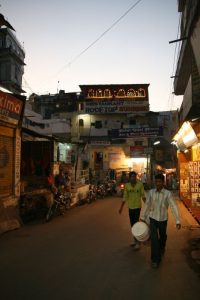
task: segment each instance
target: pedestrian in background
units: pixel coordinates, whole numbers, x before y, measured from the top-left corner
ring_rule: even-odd
[[[123,199],[119,209],[119,213],[120,215],[126,202],[128,207],[129,212],[129,216],[131,227],[137,222],[139,221],[141,208],[142,204],[142,198],[145,203],[145,198],[144,187],[141,181],[137,181],[137,173],[133,171],[129,173],[129,182],[125,184]],[[134,238],[133,244],[130,245],[134,247],[134,249],[139,249],[140,245],[138,241]]]
[[[55,185],[58,189],[60,191],[67,186],[67,183],[65,175],[63,170],[61,169],[59,169],[59,175],[58,173],[55,177]]]
[[[150,223],[151,241],[151,260],[153,268],[157,268],[160,263],[162,254],[164,254],[167,237],[167,233],[168,207],[170,206],[176,221],[176,225],[177,229],[181,228],[179,213],[175,202],[173,198],[172,193],[164,188],[164,174],[157,174],[155,177],[155,182],[156,188],[149,191],[142,216],[141,215],[141,220]]]

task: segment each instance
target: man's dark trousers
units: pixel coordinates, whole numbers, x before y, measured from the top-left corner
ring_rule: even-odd
[[[150,222],[151,240],[151,258],[152,262],[160,263],[161,259],[161,255],[165,250],[165,248],[167,237],[166,231],[167,227],[167,221],[157,221],[154,219],[150,218]]]
[[[140,214],[141,208],[137,208],[135,209],[129,209],[129,217],[131,225],[131,227],[137,222],[139,221]]]

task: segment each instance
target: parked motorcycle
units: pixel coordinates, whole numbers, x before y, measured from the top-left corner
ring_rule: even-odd
[[[63,215],[67,208],[68,203],[67,205],[66,199],[64,193],[58,192],[57,191],[54,195],[53,203],[52,203],[47,212],[46,217],[46,222],[50,221],[50,219],[54,216],[58,214],[59,215]]]
[[[117,190],[116,192],[116,181],[114,180],[110,180],[106,182],[105,181],[105,185],[106,195],[111,196],[115,194],[116,194]]]
[[[96,197],[99,198],[104,198],[106,196],[106,192],[104,184],[99,183],[96,188]]]
[[[71,205],[72,195],[70,191],[65,191],[64,194],[64,200],[66,209],[69,209]]]
[[[96,200],[96,189],[94,185],[90,184],[89,187],[89,191],[87,197],[86,202],[89,204],[94,201]]]

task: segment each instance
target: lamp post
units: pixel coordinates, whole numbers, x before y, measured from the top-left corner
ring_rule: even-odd
[[[160,145],[161,144],[161,140],[158,138],[153,137],[155,138],[150,138],[150,143],[152,151],[151,150],[150,159],[150,177],[151,187],[153,186],[154,178],[155,168],[155,164],[156,160],[155,157],[155,153],[157,145]]]
[[[153,175],[153,171],[154,159],[153,154],[154,156],[153,151],[153,144],[152,139],[150,136],[148,139],[148,148],[146,149],[147,159],[147,169],[146,174],[147,172],[147,182],[150,187],[152,187]]]

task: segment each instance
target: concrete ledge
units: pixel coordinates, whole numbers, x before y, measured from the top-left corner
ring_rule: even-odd
[[[77,202],[81,199],[85,199],[86,198],[89,191],[89,185],[83,185],[81,186],[77,186],[79,187],[75,188],[76,192],[73,199],[72,200],[71,207],[75,206]]]
[[[0,234],[1,234],[8,231],[20,228],[21,226],[18,220],[14,219],[12,220],[10,220],[3,222],[0,223]]]

